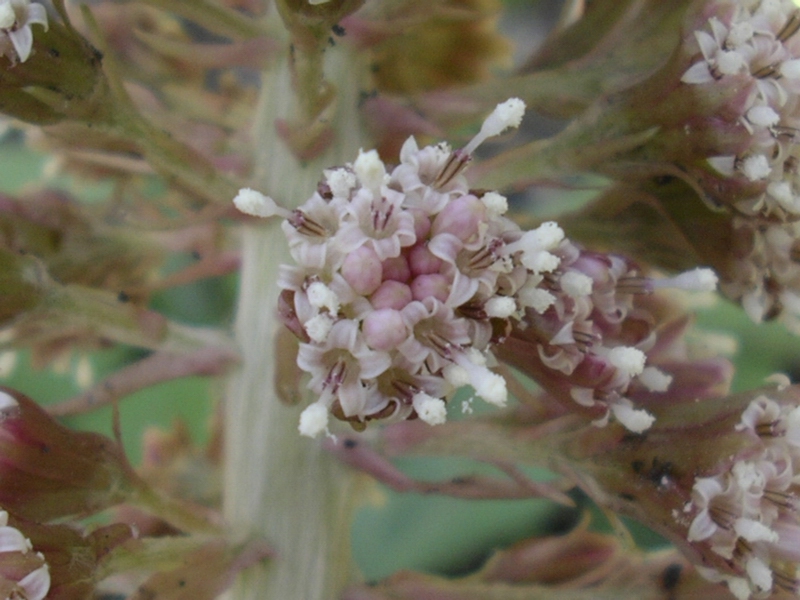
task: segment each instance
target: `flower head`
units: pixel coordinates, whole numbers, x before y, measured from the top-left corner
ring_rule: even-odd
[[[0,505],[18,516],[37,521],[46,521],[71,515],[85,515],[125,501],[132,491],[130,468],[119,447],[109,439],[94,433],[73,431],[57,423],[33,401],[17,392],[3,387],[0,395]]]
[[[503,337],[510,321],[520,317],[531,299],[537,301],[533,288],[546,286],[542,274],[552,271],[560,260],[552,252],[565,237],[556,223],[547,223],[526,234],[504,216],[507,200],[495,192],[470,191],[461,173],[473,151],[485,138],[519,125],[525,105],[515,98],[498,106],[466,148],[452,152],[445,144],[420,149],[411,137],[402,148],[399,165],[389,169],[374,151],[360,152],[354,163],[325,171],[325,181],[308,202],[292,212],[275,207],[271,201],[251,190],[242,190],[235,203],[248,214],[281,216],[297,267],[284,267],[280,283],[293,330],[302,340],[297,364],[311,376],[309,387],[319,398],[302,415],[300,431],[311,436],[327,430],[329,413],[360,428],[369,419],[418,417],[433,425],[445,419],[444,397],[467,383],[487,402],[503,407],[507,399],[505,381],[486,364],[492,345]]]
[[[25,62],[31,54],[33,39],[32,25],[37,24],[43,26],[46,31],[48,27],[48,19],[46,10],[43,5],[26,0],[1,0],[0,5],[0,53],[6,56],[13,62]]]

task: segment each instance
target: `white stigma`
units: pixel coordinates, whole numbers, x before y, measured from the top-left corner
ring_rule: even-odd
[[[520,98],[512,98],[496,106],[494,110],[483,122],[480,132],[463,148],[463,152],[467,155],[471,155],[480,144],[490,137],[498,135],[509,128],[517,128],[520,124],[526,108],[525,104]]]
[[[311,318],[304,325],[305,330],[310,339],[315,342],[320,343],[324,342],[333,327],[334,319],[327,313],[321,313]]]
[[[703,292],[709,292],[717,290],[718,281],[718,277],[712,269],[706,268],[695,268],[695,269],[681,273],[674,277],[661,280],[652,280],[652,288],[674,288],[688,291]]]
[[[472,384],[479,396],[488,403],[500,407],[505,407],[507,400],[507,391],[505,379],[501,376],[486,369],[481,369],[479,375],[477,374],[473,378]]]
[[[343,168],[323,170],[326,179],[326,183],[335,197],[348,198],[351,192],[356,186],[358,182],[355,173]]]
[[[622,402],[611,404],[611,410],[618,421],[631,432],[636,433],[641,433],[650,428],[655,420],[655,417],[643,409],[635,409],[627,402]]]
[[[608,360],[613,366],[624,373],[629,377],[641,374],[644,368],[646,360],[646,355],[640,350],[632,347],[618,346],[610,350],[608,354]]]
[[[268,218],[277,215],[286,218],[292,214],[288,210],[278,206],[273,199],[255,190],[248,188],[243,188],[238,193],[233,202],[237,209],[243,213],[253,216]]]
[[[482,196],[481,200],[486,207],[490,217],[494,218],[502,215],[506,213],[508,209],[508,202],[506,197],[496,192],[487,192]]]
[[[359,150],[359,156],[353,164],[354,171],[363,187],[372,190],[378,190],[383,183],[386,175],[385,165],[380,159],[377,151],[373,149],[366,152]]]
[[[746,178],[751,181],[756,181],[764,179],[771,173],[771,168],[765,155],[754,155],[746,158],[742,164],[742,171]]]
[[[446,381],[455,388],[459,388],[468,385],[470,381],[469,375],[466,369],[456,364],[449,364],[444,367],[442,374]]]
[[[672,381],[673,377],[652,366],[649,366],[644,368],[642,372],[639,376],[639,380],[650,392],[663,392],[667,391]]]
[[[412,401],[413,406],[417,414],[421,420],[430,425],[439,425],[446,422],[446,406],[443,400],[431,396],[423,392],[419,392],[413,396]]]
[[[559,282],[562,289],[569,297],[577,298],[587,296],[592,292],[593,281],[591,277],[577,271],[568,271],[562,275]]]
[[[513,315],[517,309],[516,303],[513,298],[507,297],[497,296],[488,300],[485,304],[484,309],[488,317],[491,317],[504,319]]]
[[[330,313],[334,314],[338,313],[340,306],[340,302],[336,293],[323,283],[318,281],[310,284],[307,290],[307,296],[310,304],[317,308],[326,308]]]
[[[327,407],[319,403],[314,403],[307,407],[301,414],[298,429],[301,435],[307,436],[313,438],[324,432],[327,432],[328,426],[329,413]]]

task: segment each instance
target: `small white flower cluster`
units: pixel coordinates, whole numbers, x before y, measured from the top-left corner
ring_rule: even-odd
[[[0,53],[13,62],[25,62],[30,56],[33,43],[32,25],[37,24],[43,26],[47,31],[48,25],[48,18],[46,8],[41,4],[33,3],[29,0],[0,0]]]
[[[795,154],[792,149],[796,142],[800,112],[800,36],[795,35],[800,28],[800,8],[791,0],[740,0],[715,3],[714,15],[707,22],[706,29],[694,32],[703,59],[691,66],[681,78],[684,83],[701,85],[706,84],[731,85],[742,94],[739,124],[750,136],[749,147],[736,155],[715,156],[709,159],[710,165],[724,176],[742,176],[745,181],[761,184],[764,193],[737,203],[736,209],[751,215],[764,214],[790,220],[800,214],[800,182]]]
[[[793,332],[800,334],[800,222],[770,223],[753,222],[748,218],[736,217],[733,221],[733,252],[735,260],[731,273],[732,279],[721,283],[721,289],[728,297],[740,301],[747,315],[755,322],[778,318]]]
[[[594,423],[603,427],[612,416],[630,431],[640,433],[650,428],[655,418],[646,410],[634,407],[634,403],[626,396],[632,383],[636,382],[650,392],[666,392],[673,378],[652,365],[646,366],[647,352],[657,343],[652,318],[634,304],[635,295],[650,293],[659,288],[673,288],[696,291],[716,290],[717,278],[712,270],[700,268],[680,274],[676,277],[658,280],[641,277],[634,266],[620,256],[585,251],[565,239],[555,251],[559,261],[558,271],[546,276],[547,302],[537,304],[538,312],[528,312],[525,319],[526,329],[515,331],[514,336],[525,342],[534,341],[542,365],[554,372],[545,376],[554,387],[568,390],[569,395],[576,403],[601,415]],[[533,360],[529,357],[520,357],[519,362],[513,355],[503,352],[502,357],[525,371],[530,371]]]
[[[30,561],[20,561],[16,554],[28,555],[32,550],[31,542],[24,534],[17,529],[8,525],[9,514],[5,511],[0,510],[0,576],[15,582],[18,589],[11,592],[10,598],[23,597],[27,600],[42,600],[47,596],[51,581],[48,566],[42,553],[36,553],[36,560]],[[41,565],[21,576],[20,571],[24,572],[24,568],[26,564]],[[9,564],[9,568],[3,568],[6,560]],[[19,591],[25,592],[20,596]]]
[[[731,568],[731,573],[709,568],[699,569],[704,576],[713,581],[724,581],[738,600],[745,600],[753,594],[761,596],[777,588],[797,594],[800,589],[798,570],[800,566],[800,501],[798,483],[798,468],[800,464],[800,406],[795,402],[781,403],[762,395],[753,399],[744,411],[736,430],[753,435],[756,446],[719,475],[695,479],[691,502],[686,508],[686,513],[695,513],[687,534],[688,542],[705,545]]]

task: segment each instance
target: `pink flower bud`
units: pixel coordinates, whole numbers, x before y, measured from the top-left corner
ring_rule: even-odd
[[[414,299],[420,301],[429,298],[435,298],[441,302],[445,302],[449,295],[450,285],[446,277],[440,274],[426,274],[415,278],[411,285],[411,291]]]
[[[397,310],[401,309],[413,300],[411,288],[406,284],[390,280],[383,282],[380,286],[370,297],[370,302],[375,309],[391,308]]]
[[[486,207],[479,199],[472,195],[464,195],[448,203],[445,207],[436,217],[432,226],[432,236],[444,233],[450,233],[466,243],[477,237],[479,224],[486,221]]]
[[[427,239],[431,229],[431,222],[429,216],[425,211],[417,209],[411,209],[410,211],[414,218],[414,223],[415,237],[418,241]]]
[[[400,282],[405,282],[409,280],[411,276],[411,273],[408,262],[405,256],[402,255],[384,260],[382,264],[383,280],[392,280]]]
[[[432,253],[426,244],[418,244],[411,248],[408,257],[408,262],[411,272],[415,276],[437,273],[440,271],[443,261]]]
[[[6,388],[0,388],[0,488],[0,506],[22,517],[37,521],[46,521],[76,514],[88,514],[125,501],[132,490],[131,472],[119,446],[111,440],[95,433],[73,431],[59,424],[33,401],[20,393]]]
[[[376,253],[370,246],[363,245],[346,257],[341,269],[343,277],[356,293],[368,296],[378,288],[382,280],[382,269],[381,262]]]
[[[364,319],[362,329],[365,340],[370,347],[377,350],[389,350],[395,348],[407,337],[408,333],[400,312],[393,309],[381,309],[372,312]]]

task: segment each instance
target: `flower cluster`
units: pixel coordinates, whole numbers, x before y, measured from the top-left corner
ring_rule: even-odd
[[[375,151],[361,152],[353,164],[328,170],[316,193],[296,211],[282,211],[268,198],[244,189],[234,201],[242,211],[267,217],[277,213],[285,217],[284,228],[296,266],[283,265],[280,276],[284,321],[302,339],[297,364],[311,375],[310,388],[319,397],[301,416],[300,432],[314,436],[326,430],[329,412],[358,426],[369,419],[416,416],[433,425],[445,421],[445,397],[455,389],[469,383],[484,400],[502,407],[508,398],[504,379],[487,367],[489,346],[505,334],[507,323],[537,296],[536,283],[559,263],[550,251],[563,240],[563,231],[552,222],[526,234],[504,216],[507,199],[494,192],[471,192],[461,174],[475,148],[482,140],[520,122],[525,104],[513,98],[497,107],[474,140],[463,149],[453,152],[444,144],[420,148],[412,137],[403,145],[398,166],[389,173]]]
[[[684,510],[693,516],[687,535],[688,541],[708,549],[723,560],[734,574],[722,569],[705,568],[701,572],[711,580],[725,581],[736,597],[743,600],[750,596],[778,588],[797,593],[799,588],[797,571],[800,560],[800,522],[798,518],[798,490],[797,473],[800,466],[800,405],[796,399],[779,402],[763,394],[750,401],[735,429],[753,438],[755,445],[732,461],[724,471],[714,476],[697,478],[693,487],[691,501]]]
[[[0,593],[7,598],[23,598],[27,600],[43,600],[47,595],[50,589],[51,581],[48,565],[43,554],[39,552],[34,552],[31,541],[18,529],[9,525],[9,515],[5,510],[0,510]]]
[[[800,180],[797,173],[797,160],[792,154],[799,119],[798,94],[800,90],[800,38],[794,35],[800,28],[800,17],[797,6],[790,0],[763,0],[757,1],[722,3],[708,20],[705,30],[694,31],[703,58],[683,73],[682,82],[691,84],[735,85],[747,91],[740,109],[739,124],[749,133],[749,146],[735,155],[716,156],[709,159],[710,165],[724,175],[744,177],[747,181],[761,184],[757,196],[737,202],[736,209],[748,214],[762,214],[788,218],[800,214]]]
[[[721,289],[728,296],[739,301],[749,317],[756,323],[778,317],[791,331],[800,332],[800,256],[800,222],[772,223],[758,223],[742,217],[734,217],[732,224],[732,263],[730,279],[721,283]]]
[[[722,289],[726,295],[740,302],[754,322],[781,316],[792,329],[798,330],[800,276],[795,247],[800,236],[796,218],[800,215],[800,178],[795,147],[800,116],[800,35],[800,11],[792,0],[752,0],[744,2],[717,1],[710,8],[711,15],[693,35],[698,47],[697,60],[683,73],[682,82],[694,86],[699,98],[711,99],[716,94],[727,99],[716,110],[713,128],[718,133],[707,161],[714,174],[712,182],[700,184],[710,195],[733,209],[732,230],[734,245],[730,268]],[[687,136],[692,125],[686,125]]]
[[[653,419],[647,412],[636,410],[623,394],[634,377],[663,390],[670,379],[653,368],[645,369],[646,354],[633,345],[603,343],[603,328],[624,322],[630,307],[630,294],[621,300],[616,291],[621,279],[643,292],[653,284],[630,276],[630,264],[621,258],[584,252],[567,239],[558,224],[549,221],[526,233],[506,217],[507,200],[496,192],[470,191],[460,172],[481,140],[520,120],[522,104],[514,99],[498,106],[477,137],[455,153],[443,144],[420,149],[411,137],[402,148],[399,165],[389,172],[375,151],[361,152],[352,165],[328,170],[316,193],[295,211],[282,210],[272,200],[252,190],[242,190],[234,201],[241,211],[258,216],[284,216],[284,228],[296,266],[282,266],[279,284],[283,288],[281,313],[286,324],[302,340],[297,364],[311,376],[310,388],[319,398],[301,416],[300,432],[312,436],[327,430],[329,413],[360,428],[368,419],[418,417],[430,424],[443,423],[446,411],[444,398],[462,386],[471,385],[481,399],[498,406],[506,404],[506,381],[487,367],[492,347],[507,337],[515,322],[519,328],[539,320],[536,331],[545,337],[546,347],[539,345],[541,359],[551,371],[572,374],[581,363],[600,378],[585,387],[573,386],[572,397],[583,406],[601,403],[605,410],[600,425],[612,414],[634,432],[649,428]],[[682,278],[714,287],[717,278],[705,269]]]
[[[556,252],[559,258],[559,268],[547,277],[547,303],[538,310],[529,310],[504,345],[497,350],[499,357],[532,377],[558,399],[575,402],[594,416],[596,425],[605,425],[612,415],[630,431],[641,433],[652,425],[654,418],[647,410],[635,408],[629,392],[632,384],[649,393],[664,393],[669,389],[673,377],[649,362],[649,354],[665,344],[658,339],[658,319],[638,300],[661,287],[697,291],[710,291],[716,288],[717,277],[710,269],[698,268],[667,279],[651,279],[641,275],[636,265],[622,256],[587,251],[565,239]]]
[[[48,19],[46,10],[43,5],[26,0],[1,0],[0,5],[0,54],[4,55],[13,63],[26,61],[31,54],[33,43],[32,24],[42,25],[46,30],[48,26]]]

